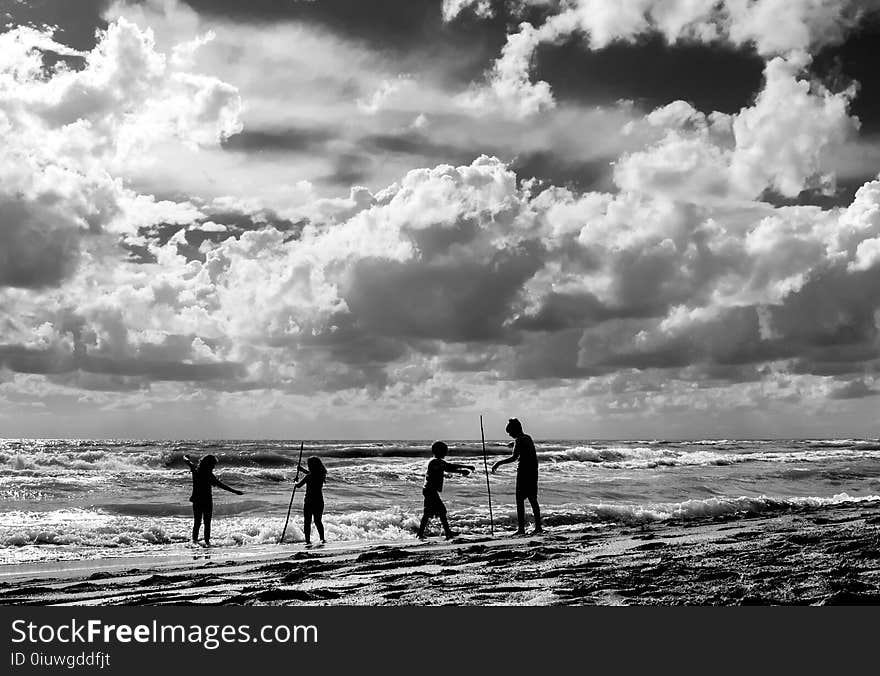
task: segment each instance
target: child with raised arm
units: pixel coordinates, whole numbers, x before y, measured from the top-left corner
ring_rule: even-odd
[[[299,466],[300,471],[305,474],[304,478],[295,486],[299,487],[306,486],[306,491],[303,506],[305,543],[309,546],[311,537],[311,526],[313,518],[321,543],[325,544],[324,529],[322,519],[324,504],[322,488],[327,476],[327,471],[319,457],[308,457],[307,463],[308,469]]]
[[[193,488],[190,500],[193,505],[193,517],[192,542],[197,545],[199,530],[204,519],[204,541],[206,547],[210,547],[210,537],[212,513],[213,509],[212,486],[218,487],[238,495],[243,495],[241,491],[231,488],[222,482],[213,474],[213,470],[217,463],[216,457],[209,454],[200,459],[197,464],[192,461],[188,455],[184,455],[183,459],[190,469],[192,474]]]
[[[423,492],[424,500],[424,511],[417,534],[418,539],[423,539],[426,526],[432,516],[438,516],[443,527],[446,538],[450,539],[455,536],[448,524],[446,508],[440,496],[443,486],[444,475],[449,472],[466,476],[476,469],[472,466],[460,465],[446,462],[444,459],[448,452],[448,447],[443,441],[437,441],[432,444],[431,451],[434,457],[428,464]]]

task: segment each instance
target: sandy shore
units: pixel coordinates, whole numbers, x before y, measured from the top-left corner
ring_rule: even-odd
[[[82,605],[221,604],[273,605],[282,604],[354,605],[506,604],[513,605],[606,604],[880,604],[880,503],[868,502],[818,511],[806,510],[762,517],[717,519],[684,523],[657,523],[642,527],[548,533],[537,538],[461,538],[448,542],[438,540],[377,543],[332,543],[323,548],[304,549],[303,544],[272,548],[266,551],[194,550],[192,555],[109,560],[34,566],[4,566],[0,574],[0,603]]]

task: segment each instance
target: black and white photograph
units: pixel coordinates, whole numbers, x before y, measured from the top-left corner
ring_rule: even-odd
[[[880,0],[0,0],[0,606],[485,606],[805,606],[880,605]]]

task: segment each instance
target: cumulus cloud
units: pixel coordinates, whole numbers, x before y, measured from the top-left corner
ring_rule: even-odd
[[[113,167],[157,140],[172,137],[196,144],[213,144],[238,129],[237,112],[241,104],[233,87],[213,78],[177,71],[155,50],[152,34],[122,19],[107,28],[92,51],[84,54],[65,48],[54,41],[51,32],[19,27],[0,35],[0,50],[4,54],[0,76],[0,167],[0,285],[34,287],[58,284],[77,267],[80,238],[108,231],[123,232],[131,229],[125,207],[153,202],[152,211],[165,211],[149,197],[140,199],[112,174]],[[83,60],[81,69],[60,63],[46,74],[41,57],[46,50]]]
[[[847,32],[867,15],[880,10],[880,3],[875,0],[810,0],[802,2],[779,0],[629,0],[611,3],[600,0],[570,0],[559,4],[559,8],[537,27],[527,22],[521,23],[517,31],[508,35],[507,42],[489,74],[485,85],[477,85],[462,101],[466,104],[501,107],[516,116],[526,116],[551,107],[555,104],[548,82],[531,80],[530,73],[535,52],[541,44],[557,44],[573,36],[582,36],[587,48],[597,50],[616,42],[633,42],[645,34],[660,34],[669,44],[683,41],[730,44],[737,47],[750,46],[766,58],[795,52],[808,53],[817,48],[841,42]],[[450,3],[444,10],[444,15],[449,21],[472,3]],[[547,6],[546,0],[525,0],[510,4],[515,8],[533,5]]]
[[[864,271],[853,271],[837,241],[839,225],[853,216],[849,209],[834,215],[811,209],[777,209],[763,218],[756,212],[745,225],[710,209],[684,222],[684,241],[668,239],[662,250],[676,262],[666,267],[655,262],[650,268],[656,275],[647,279],[661,290],[681,290],[680,297],[648,288],[637,295],[653,303],[651,309],[638,317],[634,311],[586,330],[580,344],[580,366],[638,369],[773,363],[792,359],[795,372],[823,375],[855,374],[878,359],[878,328],[876,319],[880,274],[876,266]],[[643,256],[658,256],[657,249],[642,245]]]
[[[444,21],[452,21],[462,13],[467,10],[480,17],[487,18],[493,16],[494,13],[491,0],[443,0],[442,10],[442,14]]]
[[[219,12],[198,13],[186,3],[169,0],[147,0],[136,3],[115,2],[108,11],[108,19],[123,18],[154,31],[157,51],[167,54],[186,53],[186,72],[208,74],[235,85],[246,104],[241,110],[242,131],[226,139],[220,148],[192,150],[176,141],[164,143],[124,167],[123,178],[144,192],[198,196],[208,200],[229,195],[244,196],[287,215],[306,210],[315,198],[338,198],[356,184],[377,192],[415,167],[469,163],[484,152],[514,163],[520,177],[570,181],[586,186],[608,181],[609,163],[621,150],[640,146],[637,140],[619,135],[619,128],[638,114],[629,106],[566,105],[554,110],[541,126],[461,104],[466,72],[484,65],[486,55],[482,41],[456,43],[455,53],[450,52],[447,32],[437,31],[438,45],[431,40],[403,56],[380,45],[328,30],[325,25],[306,21],[252,22],[232,20]],[[180,46],[199,45],[191,54]]]
[[[0,393],[16,392],[26,401],[69,395],[110,406],[105,391],[146,407],[174,400],[242,406],[241,391],[281,409],[288,403],[408,411],[427,406],[446,411],[501,401],[503,396],[532,401],[557,415],[583,416],[584,406],[610,416],[775,402],[850,401],[872,394],[880,359],[880,181],[868,181],[847,207],[777,206],[761,199],[768,191],[790,197],[807,188],[830,189],[835,178],[830,162],[857,130],[848,108],[855,90],[832,92],[807,76],[803,52],[770,58],[754,102],[736,114],[704,113],[680,100],[633,122],[634,112],[615,118],[602,136],[630,121],[627,140],[610,142],[600,153],[614,157],[613,180],[603,189],[584,190],[520,180],[513,161],[487,155],[400,172],[383,187],[353,185],[333,196],[316,196],[307,184],[285,183],[275,204],[266,192],[254,199],[247,188],[222,196],[152,196],[128,179],[129,170],[154,144],[179,143],[213,147],[239,130],[241,105],[232,86],[194,70],[199,50],[230,39],[219,26],[213,38],[197,24],[190,38],[160,47],[149,31],[119,18],[89,54],[69,53],[72,64],[44,71],[40,50],[64,51],[47,32],[15,31],[0,87],[0,300]],[[394,138],[373,135],[375,149],[441,144],[444,114],[430,109],[430,123],[411,129],[415,111],[407,107]],[[350,92],[348,112],[373,123],[401,103],[393,95],[374,101],[374,89]],[[520,95],[532,86],[518,65],[506,75],[513,96],[535,111],[552,100],[549,88],[532,99]],[[653,6],[641,19],[679,36],[703,31]],[[559,109],[535,134],[550,136],[584,118]],[[637,20],[621,14],[601,18],[605,37],[626,34]],[[520,126],[497,118],[472,132],[510,136]],[[247,150],[228,140],[227,160],[247,172]],[[594,160],[599,138],[572,154]],[[333,142],[315,131],[305,145]],[[359,95],[370,114],[356,114]]]
[[[530,24],[522,23],[517,33],[510,34],[499,58],[495,61],[487,79],[487,85],[476,85],[458,97],[462,106],[476,112],[500,110],[514,117],[523,118],[556,106],[549,83],[543,81],[533,82],[529,77],[536,47],[543,41],[539,31]]]
[[[120,18],[99,35],[95,48],[88,52],[77,52],[55,43],[51,31],[19,27],[1,34],[3,60],[0,76],[0,283],[0,302],[10,318],[3,330],[2,368],[27,373],[60,374],[83,373],[106,378],[108,387],[157,380],[196,380],[237,377],[239,365],[220,361],[198,349],[197,335],[154,329],[145,316],[140,322],[127,322],[124,313],[109,300],[131,292],[119,263],[119,237],[136,239],[138,232],[157,223],[188,223],[203,216],[196,206],[136,193],[117,176],[128,159],[169,138],[197,146],[215,145],[239,128],[240,101],[235,88],[212,77],[185,72],[156,48],[152,33]],[[48,51],[72,58],[45,69],[43,54]],[[95,299],[87,288],[96,286],[108,292]]]
[[[710,199],[731,196],[752,199],[769,189],[788,197],[795,197],[803,190],[810,188],[834,192],[833,158],[856,133],[859,121],[849,115],[849,105],[855,94],[854,86],[834,94],[819,83],[810,81],[803,71],[809,59],[801,53],[787,58],[777,57],[767,63],[764,70],[765,82],[754,103],[734,115],[701,113],[685,102],[678,101],[650,113],[639,125],[663,134],[656,144],[620,158],[615,167],[615,181],[624,190],[662,193],[690,199],[703,195]]]
[[[88,314],[94,336],[88,350],[105,351],[118,344],[124,354],[151,334],[144,317],[170,335],[202,337],[217,360],[250,365],[239,381],[252,387],[339,389],[390,386],[389,372],[417,355],[443,357],[442,345],[485,346],[485,358],[448,361],[449,368],[525,379],[591,377],[623,370],[668,369],[674,377],[701,382],[746,382],[759,376],[751,367],[788,362],[796,372],[821,376],[855,373],[878,358],[876,310],[878,268],[855,270],[861,242],[876,236],[876,183],[864,187],[850,209],[827,212],[814,207],[775,208],[769,205],[689,204],[649,194],[578,194],[555,187],[533,196],[517,184],[514,174],[498,159],[482,158],[471,165],[411,171],[398,184],[349,206],[355,212],[327,224],[309,224],[295,240],[272,226],[223,239],[199,260],[186,258],[178,247],[180,235],[150,245],[158,262],[134,276],[118,277],[112,313],[97,307]],[[113,331],[112,326],[138,326],[136,332]]]
[[[171,237],[144,236],[154,261],[128,268],[92,259],[65,288],[7,300],[34,323],[19,326],[17,346],[4,352],[4,365],[12,370],[61,374],[76,371],[142,379],[213,380],[218,388],[271,388],[292,392],[395,388],[391,375],[413,359],[430,359],[436,369],[487,373],[504,379],[589,378],[625,371],[667,370],[674,378],[701,383],[748,382],[760,376],[755,368],[786,362],[794,372],[824,376],[856,373],[878,358],[876,313],[880,267],[865,264],[862,243],[877,238],[877,182],[864,186],[849,209],[829,212],[813,207],[775,208],[767,204],[689,203],[648,193],[576,193],[555,187],[533,195],[502,161],[484,156],[471,165],[415,170],[379,194],[356,190],[349,199],[315,209],[325,220],[307,224],[294,239],[270,219],[231,233],[205,215],[192,229],[221,236],[197,258],[185,254],[183,225]],[[86,301],[86,289],[99,283],[107,291]],[[32,325],[42,326],[37,344],[25,340]],[[455,344],[473,357],[453,357]],[[431,381],[430,368],[415,380]]]

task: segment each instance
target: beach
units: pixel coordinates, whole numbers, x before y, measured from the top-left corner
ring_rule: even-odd
[[[192,479],[182,456],[217,456],[216,476],[245,494],[238,496],[215,488],[212,543],[232,552],[271,552],[283,529],[296,471],[300,443],[289,441],[228,441],[62,440],[0,440],[0,570],[8,564],[188,555],[192,520]],[[862,439],[798,440],[538,440],[539,498],[545,524],[558,534],[583,529],[600,531],[709,517],[750,518],[806,508],[820,510],[880,499],[880,442]],[[319,456],[327,467],[324,524],[331,543],[412,542],[423,508],[422,489],[431,441],[321,441],[308,442],[304,457]],[[489,535],[492,520],[503,531],[515,528],[515,466],[504,467],[488,479],[494,510],[490,516],[484,460],[479,440],[450,441],[449,460],[479,468],[471,477],[450,476],[442,492],[453,530],[475,536]],[[301,490],[294,500],[286,541],[304,542]],[[511,454],[504,440],[488,440],[488,464]],[[436,519],[428,532],[439,533]]]
[[[297,472],[299,444],[291,441],[228,441],[62,440],[0,441],[0,604],[332,604],[349,605],[506,604],[771,604],[880,603],[880,442],[863,439],[732,440],[538,440],[540,502],[546,534],[513,539],[515,467],[487,475],[494,508],[490,514],[481,442],[450,442],[449,460],[477,466],[476,475],[448,477],[442,493],[457,539],[443,541],[436,518],[429,526],[427,541],[416,540],[430,441],[311,441],[304,454],[322,457],[329,473],[324,487],[326,546],[304,546],[302,490],[295,495],[284,544],[278,544]],[[217,474],[243,496],[215,489],[211,549],[191,544],[191,478],[182,456],[202,457],[209,453],[218,457]],[[488,464],[511,453],[504,439],[487,441]]]
[[[229,547],[194,549],[189,554],[3,566],[0,572],[0,603],[38,605],[566,605],[843,605],[880,603],[880,500],[870,500],[818,510],[808,507],[746,518],[731,515],[642,524],[636,527],[586,528],[522,538],[503,536],[463,536],[450,541],[434,538],[426,541],[330,542],[324,547],[307,548],[301,544],[248,549]]]

